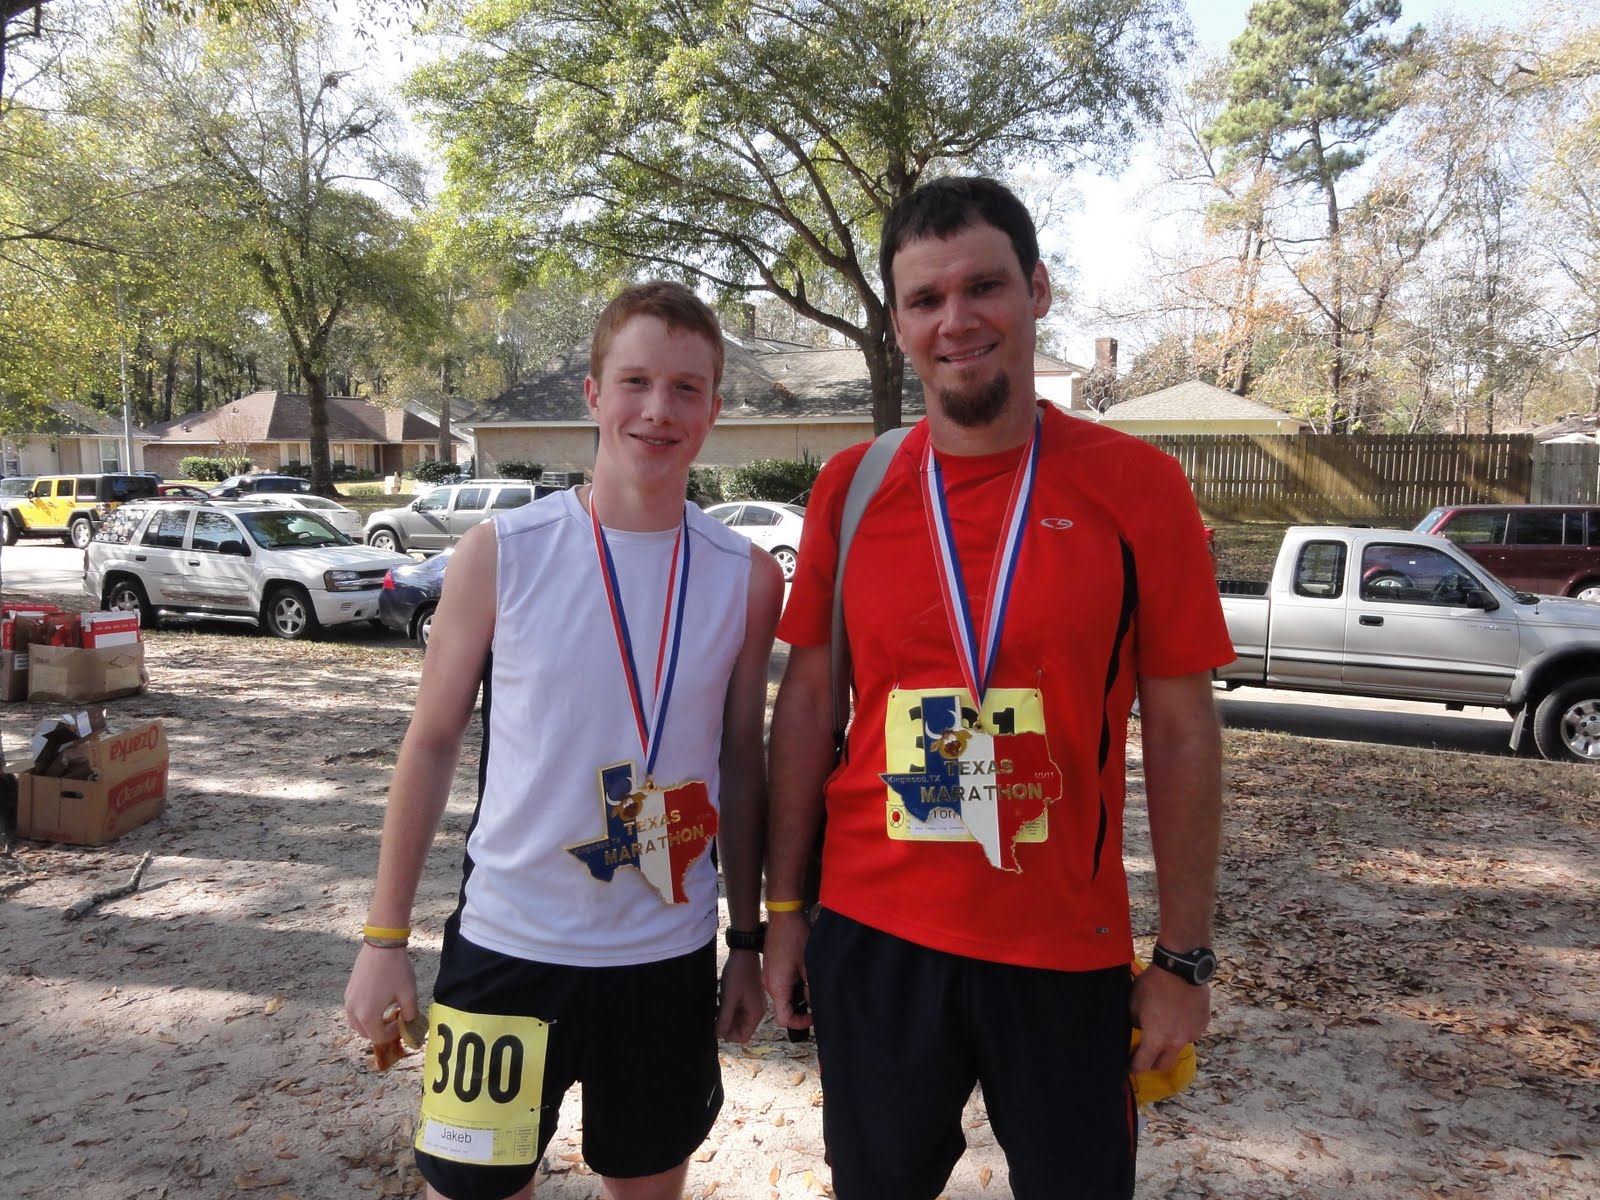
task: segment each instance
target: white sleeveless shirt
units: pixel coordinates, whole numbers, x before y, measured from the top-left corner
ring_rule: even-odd
[[[717,880],[708,848],[689,868],[682,882],[688,902],[670,905],[633,867],[619,868],[603,883],[568,849],[606,836],[606,806],[598,771],[621,760],[633,762],[637,787],[643,785],[643,755],[587,513],[569,489],[497,516],[497,598],[482,791],[466,849],[460,931],[470,942],[517,958],[577,966],[610,966],[655,961],[691,952],[714,937],[717,926]],[[686,506],[690,559],[679,660],[653,779],[663,789],[690,780],[704,781],[713,807],[719,805],[719,765],[725,700],[731,672],[745,635],[751,543],[690,504]],[[646,708],[650,705],[675,532],[641,533],[607,530]]]

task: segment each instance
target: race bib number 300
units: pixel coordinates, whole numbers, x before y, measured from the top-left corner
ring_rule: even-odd
[[[422,1102],[415,1143],[417,1150],[458,1162],[510,1166],[534,1163],[537,1154],[539,1113],[549,1025],[539,1019],[467,1013],[436,1002],[431,1006],[422,1089]]]

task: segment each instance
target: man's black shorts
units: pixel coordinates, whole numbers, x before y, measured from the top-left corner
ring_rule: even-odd
[[[929,950],[824,909],[812,931],[806,957],[824,1091],[824,1134],[838,1200],[928,1200],[940,1193],[966,1147],[961,1111],[978,1082],[992,1129],[1008,1160],[1011,1193],[1021,1200],[1125,1200],[1133,1194],[1136,1123],[1128,1071],[1130,968],[1065,973],[1001,964]]]
[[[447,933],[434,1000],[465,1012],[536,1017],[550,1023],[540,1114],[538,1157],[542,1157],[554,1132],[562,1096],[576,1082],[582,1082],[583,1155],[590,1168],[604,1177],[631,1178],[657,1174],[682,1163],[704,1140],[721,1109],[723,1094],[715,1033],[717,987],[715,941],[687,955],[650,963],[617,967],[574,967],[521,960],[478,947],[449,929]],[[451,1161],[417,1150],[417,1165],[428,1183],[451,1200],[502,1200],[527,1185],[537,1167],[484,1166]]]

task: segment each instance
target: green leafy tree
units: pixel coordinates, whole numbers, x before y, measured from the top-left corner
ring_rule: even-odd
[[[925,178],[958,171],[1002,172],[1026,160],[1065,170],[1090,157],[1114,158],[1158,103],[1166,63],[1179,39],[1174,0],[1038,0],[975,5],[959,0],[801,0],[781,6],[717,0],[661,5],[638,0],[485,0],[445,14],[444,28],[463,39],[443,60],[418,74],[411,89],[447,150],[449,202],[514,258],[568,257],[585,267],[666,273],[708,285],[724,299],[765,292],[862,348],[871,380],[875,426],[898,426],[904,365],[877,285],[875,240],[888,208]]]
[[[1402,106],[1420,29],[1397,40],[1387,32],[1401,14],[1400,0],[1261,0],[1250,8],[1246,29],[1230,46],[1227,102],[1207,131],[1213,143],[1230,151],[1235,163],[1269,164],[1284,186],[1313,194],[1320,203],[1322,254],[1310,260],[1284,259],[1319,315],[1327,340],[1328,428],[1345,431],[1360,427],[1360,404],[1347,387],[1354,324],[1347,294],[1346,219],[1350,210],[1340,193],[1344,182],[1366,160],[1372,141]]]
[[[142,98],[138,114],[145,130],[162,130],[175,144],[188,181],[209,189],[211,217],[226,234],[253,279],[287,346],[310,409],[311,480],[314,490],[331,492],[327,403],[337,335],[363,309],[395,311],[417,303],[422,250],[404,219],[386,204],[420,201],[420,167],[394,147],[395,117],[379,97],[362,87],[354,70],[340,64],[331,29],[324,16],[284,4],[267,7],[248,22],[194,29],[178,27],[122,64]]]

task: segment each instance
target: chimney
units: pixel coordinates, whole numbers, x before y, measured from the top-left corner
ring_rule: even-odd
[[[1102,337],[1095,340],[1095,351],[1094,370],[1098,373],[1102,373],[1114,379],[1117,369],[1118,344],[1116,338]]]

